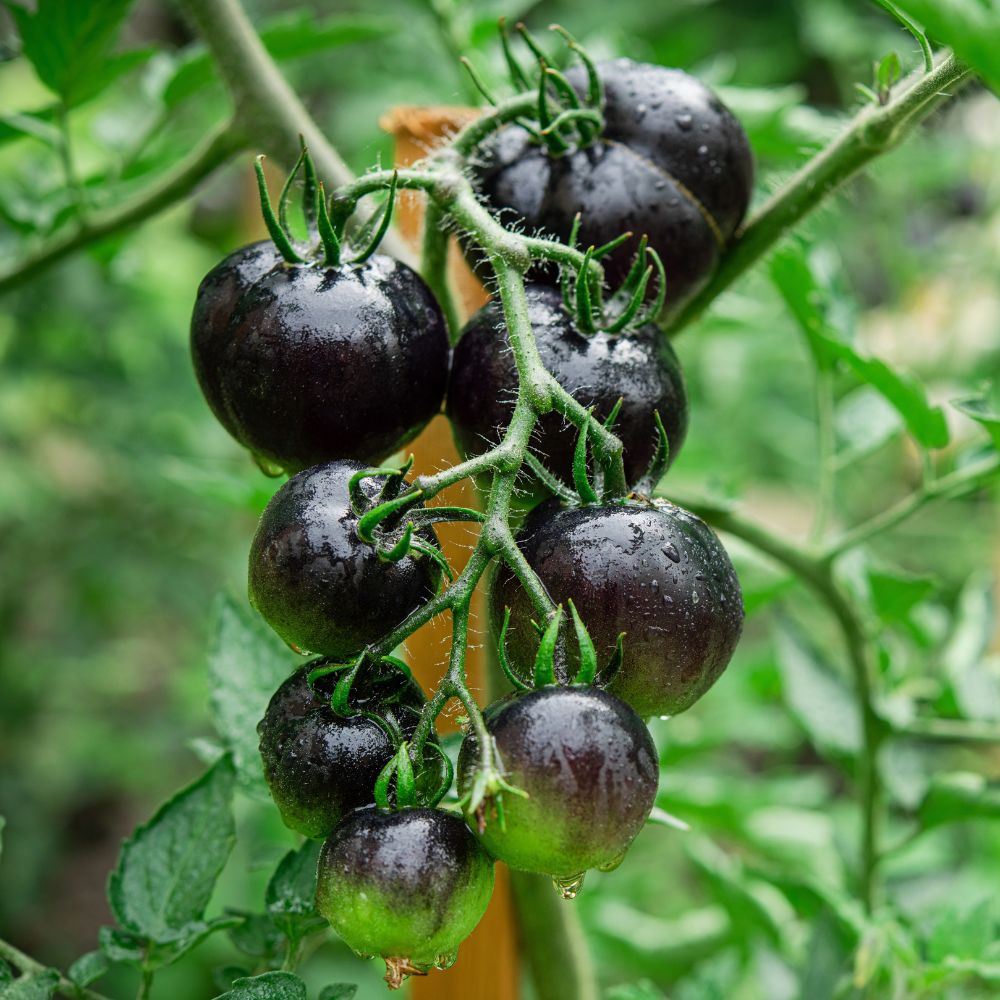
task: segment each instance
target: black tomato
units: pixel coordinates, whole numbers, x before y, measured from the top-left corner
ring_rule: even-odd
[[[278,265],[250,286],[237,303],[226,331],[225,349],[202,359],[205,368],[215,365],[209,378],[220,390],[229,428],[237,439],[267,464],[292,472],[333,459],[349,458],[369,464],[380,460],[409,442],[440,409],[447,380],[449,346],[442,313],[429,288],[411,267],[379,254],[360,265],[325,268],[318,265]]]
[[[257,728],[265,777],[272,796],[287,826],[308,837],[324,838],[351,810],[374,802],[373,788],[380,772],[396,752],[386,726],[396,729],[404,738],[411,737],[426,699],[413,678],[387,663],[374,663],[360,673],[352,685],[350,704],[357,714],[346,718],[337,715],[329,705],[339,674],[325,674],[309,685],[308,673],[328,664],[321,659],[303,666],[282,683],[271,699],[264,716]],[[432,748],[425,753],[425,767],[418,776],[418,786],[431,795],[442,776],[442,761]],[[373,714],[386,721],[382,726],[369,716]]]
[[[236,427],[225,405],[221,384],[229,340],[227,333],[229,323],[238,301],[249,288],[282,260],[273,243],[267,240],[248,245],[229,254],[205,276],[198,288],[190,326],[190,346],[194,370],[203,394],[214,415],[230,434],[237,436]]]
[[[605,89],[604,132],[592,145],[555,158],[516,124],[507,126],[485,143],[473,179],[491,209],[505,212],[505,221],[521,220],[529,231],[542,230],[566,241],[578,211],[582,218],[578,239],[579,246],[599,246],[627,231],[648,235],[650,245],[661,255],[667,271],[667,305],[675,305],[694,294],[715,268],[720,252],[743,218],[752,192],[753,164],[749,143],[739,122],[708,87],[680,70],[620,59],[597,65]],[[616,249],[604,262],[608,281],[615,287],[626,275],[636,248],[635,239]],[[586,75],[576,66],[567,75],[581,96],[586,92]]]
[[[499,753],[505,780],[528,795],[503,794],[504,825],[492,818],[487,821],[480,839],[492,854],[514,868],[551,875],[565,884],[568,895],[575,891],[578,877],[589,868],[616,866],[650,814],[658,785],[658,762],[655,747],[645,724],[626,703],[598,688],[551,686],[501,699],[486,710],[486,723]],[[459,757],[459,790],[462,794],[472,785],[478,760],[478,744],[473,734],[465,739]]]
[[[525,523],[518,540],[519,547],[557,604],[572,599],[594,642],[601,664],[610,661],[619,633],[625,633],[623,662],[608,688],[643,716],[677,714],[690,706],[708,690],[727,666],[742,632],[743,606],[739,583],[727,553],[713,532],[695,515],[663,500],[561,509],[553,501],[537,508]],[[537,616],[527,596],[509,569],[499,570],[491,591],[491,608],[495,621],[502,621],[505,606],[512,610],[507,646],[509,658],[523,672],[530,672],[539,640],[530,620]],[[576,646],[571,639],[559,644],[564,670],[575,670]]]
[[[688,409],[683,378],[677,356],[663,335],[651,324],[618,336],[600,332],[588,337],[581,333],[563,306],[560,291],[534,282],[526,287],[531,322],[540,355],[547,370],[585,407],[594,407],[595,419],[605,420],[620,397],[624,401],[613,429],[623,442],[626,477],[632,484],[643,474],[655,451],[657,440],[653,414],[658,409],[667,431],[671,460],[677,455],[687,431]],[[459,451],[467,458],[498,444],[513,412],[518,380],[499,304],[492,300],[468,321],[454,354],[446,407]],[[532,445],[551,470],[572,484],[572,460],[578,432],[559,415],[551,412],[540,419]]]
[[[494,873],[492,860],[459,816],[434,809],[412,808],[388,813],[372,807],[356,811],[337,827],[323,846],[318,867],[317,908],[350,947],[361,955],[380,955],[386,959],[388,985],[398,987],[406,974],[423,972],[432,966],[446,967],[454,961],[460,943],[472,932],[485,911],[493,889]]]
[[[351,461],[337,461],[305,470],[293,477],[278,490],[264,510],[252,543],[249,560],[249,592],[251,603],[278,634],[292,646],[342,662],[387,633],[435,593],[440,573],[432,560],[410,554],[395,562],[381,560],[374,546],[364,543],[357,534],[358,518],[350,503],[349,480],[363,466]],[[377,477],[362,480],[367,496],[374,498],[383,481]],[[437,543],[430,528],[421,534],[428,542]]]

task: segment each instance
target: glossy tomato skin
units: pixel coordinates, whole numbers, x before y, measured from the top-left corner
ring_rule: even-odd
[[[643,825],[654,803],[658,779],[657,752],[647,729],[635,712],[619,699],[595,687],[551,686],[501,699],[486,710],[486,723],[495,741],[506,781],[527,793],[527,798],[508,793],[503,798],[505,828],[491,818],[480,837],[489,852],[512,867],[567,879],[595,867],[616,865]],[[459,792],[464,793],[473,783],[478,757],[478,743],[472,734],[464,741],[459,758]]]
[[[357,534],[358,517],[350,505],[349,482],[352,475],[364,466],[352,461],[335,461],[299,472],[275,493],[262,515],[252,543],[249,560],[249,594],[252,605],[289,645],[343,662],[386,634],[435,593],[440,573],[430,560],[409,555],[396,562],[381,561],[374,546],[364,543]],[[362,481],[367,495],[373,499],[383,480],[371,478]],[[422,536],[437,544],[430,528]]]
[[[753,184],[753,162],[748,140],[738,121],[705,85],[682,71],[620,59],[597,65],[605,90],[605,131],[591,146],[555,158],[516,124],[507,126],[484,144],[472,176],[490,208],[502,212],[505,221],[521,220],[529,231],[540,230],[566,241],[577,212],[581,213],[579,246],[600,245],[627,231],[647,236],[667,268],[667,308],[686,301],[704,284],[746,212]],[[606,276],[614,288],[628,271],[637,246],[634,238],[604,260]],[[587,90],[584,72],[575,66],[567,75],[581,96]],[[555,275],[551,268],[537,273],[551,282]]]
[[[202,392],[214,415],[230,434],[236,436],[236,427],[225,405],[221,384],[228,342],[227,330],[237,302],[253,284],[281,262],[281,257],[271,241],[265,240],[242,247],[229,254],[205,276],[198,288],[190,326],[190,347],[194,370]]]
[[[581,333],[563,306],[561,292],[549,286],[530,282],[526,287],[531,322],[540,355],[547,370],[585,407],[593,407],[595,419],[605,420],[620,397],[624,401],[613,429],[623,442],[626,477],[631,484],[642,477],[658,445],[653,413],[658,409],[667,431],[671,461],[678,454],[688,429],[688,404],[679,360],[667,340],[652,323],[617,337],[600,331],[589,337]],[[446,409],[459,451],[467,458],[499,443],[513,410],[517,387],[517,373],[498,302],[492,300],[470,319],[454,352]],[[572,484],[572,459],[579,432],[556,413],[542,416],[533,437],[533,446],[546,465],[566,482]]]
[[[228,343],[221,358],[219,384],[236,439],[266,461],[292,472],[334,459],[352,459],[368,464],[377,462],[412,440],[441,407],[447,379],[449,346],[442,312],[428,287],[414,270],[391,258],[377,254],[361,265],[326,268],[316,265],[278,265],[254,283],[238,301],[227,330]]]
[[[624,632],[624,662],[608,688],[643,716],[676,714],[688,708],[710,688],[728,664],[741,634],[744,611],[739,583],[729,557],[713,532],[695,515],[663,500],[561,509],[554,501],[537,508],[525,523],[517,543],[555,602],[564,604],[571,598],[594,641],[601,664],[610,661],[618,634]],[[509,659],[523,670],[531,669],[537,646],[537,634],[530,623],[535,614],[527,595],[505,567],[498,572],[491,589],[491,612],[501,622],[505,606],[512,610],[507,646]],[[572,671],[577,653],[572,640],[561,643],[561,654]]]
[[[494,863],[459,816],[434,809],[413,808],[390,812],[371,807],[356,811],[334,830],[323,846],[318,866],[317,908],[340,936],[356,953],[407,960],[419,969],[451,964],[461,942],[471,933],[483,915],[493,891]]]
[[[308,673],[329,664],[324,660],[309,662],[286,679],[272,697],[257,728],[265,779],[286,826],[310,838],[325,838],[350,811],[374,802],[373,789],[379,773],[396,752],[386,728],[369,716],[376,715],[407,738],[413,734],[426,699],[412,677],[389,664],[377,663],[365,668],[352,684],[350,704],[356,714],[346,718],[337,715],[329,705],[339,674],[326,674],[309,685]],[[439,755],[431,749],[425,755],[426,768],[418,779],[429,793],[440,780],[442,768]]]

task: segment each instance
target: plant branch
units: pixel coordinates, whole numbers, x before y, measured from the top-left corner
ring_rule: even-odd
[[[0,959],[4,960],[24,974],[35,974],[49,971],[58,972],[36,961],[6,941],[0,939]],[[110,1000],[105,995],[90,989],[79,987],[59,972],[59,979],[56,989],[58,993],[73,1000]]]
[[[970,71],[949,52],[936,61],[932,72],[916,71],[900,84],[885,106],[867,105],[852,118],[838,137],[811,159],[759,208],[730,245],[708,284],[666,324],[672,335],[699,317],[711,303],[759,260],[787,232],[827,197],[874,159],[898,145],[933,109],[950,88],[954,90],[970,78]]]
[[[317,125],[262,43],[238,0],[178,0],[179,6],[206,43],[233,101],[236,121],[261,149],[288,167],[295,162],[300,152],[300,135],[308,146],[319,176],[330,188],[348,183],[353,179],[353,173]],[[386,252],[407,262],[412,258],[409,246],[391,229],[381,244]]]
[[[931,718],[918,718],[893,728],[893,733],[900,736],[944,742],[979,742],[1000,744],[1000,725],[994,722],[978,720]]]
[[[954,499],[973,492],[987,485],[1000,474],[1000,454],[975,465],[957,470],[939,479],[926,482],[921,488],[870,519],[848,530],[826,546],[821,554],[824,560],[832,561],[847,551],[898,525],[933,501],[944,499]]]
[[[71,231],[58,234],[44,242],[35,250],[21,257],[18,262],[0,274],[0,293],[17,286],[40,271],[85,246],[142,222],[186,197],[207,177],[239,151],[245,148],[245,139],[239,127],[231,122],[218,128],[187,156],[168,170],[162,176],[132,198],[111,209],[90,215]]]
[[[871,644],[861,617],[848,596],[834,577],[830,563],[812,552],[775,536],[762,527],[739,517],[724,507],[687,499],[674,499],[719,529],[741,539],[790,569],[813,589],[824,602],[837,622],[844,641],[854,683],[854,696],[862,726],[863,746],[858,758],[858,782],[862,813],[862,830],[859,857],[859,897],[868,912],[875,906],[876,879],[875,874],[879,859],[882,790],[877,768],[879,750],[886,735],[886,726],[875,710],[874,689],[875,672]]]

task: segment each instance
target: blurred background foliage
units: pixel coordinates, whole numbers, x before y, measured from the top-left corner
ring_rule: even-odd
[[[205,658],[216,592],[243,593],[247,543],[273,487],[217,425],[200,397],[187,356],[187,324],[197,282],[222,254],[260,231],[245,156],[183,203],[133,232],[101,242],[5,294],[0,310],[0,812],[8,818],[0,878],[0,934],[47,961],[61,963],[94,946],[97,927],[108,921],[103,884],[122,837],[165,796],[201,770],[192,742],[210,736]],[[578,902],[604,983],[618,1000],[668,995],[676,1000],[850,996],[995,996],[1000,969],[996,940],[1000,854],[989,783],[1000,779],[1000,745],[895,740],[879,760],[894,810],[885,838],[900,847],[883,864],[890,905],[866,923],[849,895],[858,814],[851,780],[857,743],[839,637],[808,591],[738,542],[731,543],[751,612],[744,640],[724,680],[688,714],[654,726],[664,762],[660,805],[693,826],[688,835],[650,826],[614,875],[593,875]],[[378,119],[393,105],[470,102],[456,54],[468,52],[485,75],[501,79],[494,31],[497,15],[568,26],[596,57],[619,55],[683,67],[714,85],[746,124],[759,161],[759,199],[835,131],[838,114],[859,104],[855,82],[871,83],[873,62],[895,50],[906,70],[921,64],[916,43],[877,7],[850,0],[694,0],[662,4],[591,1],[525,3],[371,0],[336,4],[249,0],[247,8],[297,90],[356,171],[393,156]],[[802,231],[837,330],[860,350],[917,375],[936,404],[971,395],[1000,371],[1000,103],[976,84],[809,221]],[[25,245],[71,221],[78,205],[105,206],[147,182],[226,115],[227,101],[202,51],[166,0],[142,0],[130,12],[115,50],[134,53],[100,93],[71,96],[68,132],[76,183],[67,185],[52,95],[23,57],[12,17],[0,13],[0,256],[13,261]],[[739,497],[744,513],[795,540],[807,536],[818,482],[815,375],[809,350],[762,267],[677,342],[692,396],[692,431],[668,486],[687,495]],[[883,676],[897,708],[1000,724],[1000,664],[995,623],[1000,541],[994,496],[937,504],[844,560],[843,573],[879,622]],[[896,414],[872,389],[840,375],[835,382],[838,476],[832,523],[847,526],[880,511],[920,483],[921,463]],[[242,802],[243,838],[217,898],[255,907],[269,868],[292,843],[271,809]],[[224,939],[214,939],[156,984],[155,997],[212,995],[212,969],[234,958]],[[359,980],[362,998],[383,995],[375,969],[326,944],[321,979]],[[985,448],[983,429],[946,405],[953,441],[936,459],[951,469]],[[926,834],[915,836],[914,814],[923,801]],[[127,972],[104,990],[133,988]]]

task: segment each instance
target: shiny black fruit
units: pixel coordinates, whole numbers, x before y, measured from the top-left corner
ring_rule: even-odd
[[[327,664],[322,660],[310,662],[291,675],[275,692],[257,728],[265,779],[286,826],[310,838],[326,837],[351,810],[374,802],[373,789],[379,773],[396,752],[387,730],[395,729],[405,738],[411,737],[426,699],[413,677],[382,661],[366,666],[352,684],[350,706],[357,714],[346,718],[337,715],[329,705],[339,674],[325,674],[309,685],[309,673]],[[440,755],[430,749],[425,756],[427,766],[417,779],[431,794],[442,776]],[[386,721],[382,726],[369,716],[373,714]]]
[[[229,339],[227,333],[229,323],[238,301],[249,288],[282,260],[273,243],[267,240],[244,246],[229,254],[205,276],[198,288],[190,328],[190,346],[194,370],[204,396],[215,416],[230,434],[237,436],[236,426],[225,405],[221,384]]]
[[[739,583],[727,553],[713,532],[695,515],[663,500],[563,509],[550,502],[536,509],[526,522],[517,543],[556,603],[573,601],[594,642],[601,664],[611,660],[618,634],[624,633],[624,659],[608,690],[629,703],[641,716],[677,714],[690,706],[708,690],[727,666],[740,636],[744,611]],[[531,621],[537,614],[514,575],[505,567],[498,572],[491,593],[493,619],[501,622],[505,606],[512,610],[507,647],[511,662],[524,673],[530,672],[539,640]],[[574,670],[575,644],[570,641],[560,645],[566,669]]]
[[[567,240],[576,214],[582,213],[578,244],[600,246],[627,231],[648,235],[650,245],[661,255],[667,272],[667,304],[672,307],[693,295],[715,268],[722,248],[735,232],[746,211],[752,189],[753,163],[748,141],[739,122],[706,85],[679,70],[619,59],[597,65],[605,89],[605,130],[591,146],[555,158],[515,123],[503,129],[484,144],[480,163],[474,167],[474,181],[491,209],[504,211],[505,222],[520,219],[529,231],[540,230]],[[604,262],[609,281],[614,287],[625,277],[636,248],[635,239],[616,249]],[[586,92],[586,75],[577,66],[566,74],[581,96]]]
[[[263,462],[291,472],[330,460],[348,458],[369,464],[383,459],[414,438],[440,408],[447,380],[449,348],[442,312],[429,289],[416,272],[392,258],[376,255],[362,265],[325,268],[318,265],[278,265],[250,286],[237,303],[226,331],[225,349],[205,359],[205,367],[215,365],[209,377],[219,388],[231,433]]]
[[[349,480],[363,466],[349,461],[336,461],[298,473],[278,490],[264,510],[251,546],[249,562],[249,595],[252,604],[278,634],[292,646],[342,662],[385,635],[434,594],[439,578],[439,570],[427,557],[406,556],[395,562],[381,560],[374,546],[364,543],[357,534],[358,518],[350,503]],[[361,482],[367,496],[374,498],[384,480],[369,477]],[[435,542],[432,530],[421,532],[426,541]]]
[[[492,893],[494,877],[493,862],[459,816],[434,809],[414,808],[391,812],[368,808],[354,812],[336,829],[323,846],[318,867],[317,908],[349,946],[362,955],[382,955],[386,960],[388,985],[398,987],[405,975],[451,964],[462,941],[472,932],[484,913]]]
[[[546,285],[527,284],[529,314],[540,356],[547,370],[585,407],[594,407],[595,420],[605,420],[620,397],[624,400],[613,430],[623,441],[626,478],[633,484],[644,473],[658,444],[653,413],[658,410],[667,432],[671,459],[675,458],[687,432],[688,410],[683,378],[677,356],[666,339],[652,323],[621,336],[598,332],[588,337],[581,333],[563,306],[560,291]],[[466,457],[481,453],[499,442],[512,414],[517,387],[517,374],[499,304],[493,300],[474,315],[466,325],[454,354],[446,408],[460,452]],[[539,419],[532,445],[548,467],[567,482],[572,484],[572,460],[578,432],[554,412]]]
[[[503,824],[496,818],[489,818],[480,839],[492,854],[514,868],[548,874],[563,881],[572,894],[578,876],[590,868],[616,866],[650,814],[658,785],[658,762],[655,747],[645,724],[625,702],[597,688],[551,686],[505,698],[486,709],[486,723],[497,747],[505,780],[528,795],[503,794]],[[459,760],[459,792],[464,793],[472,785],[478,760],[478,744],[473,734],[464,741]]]

